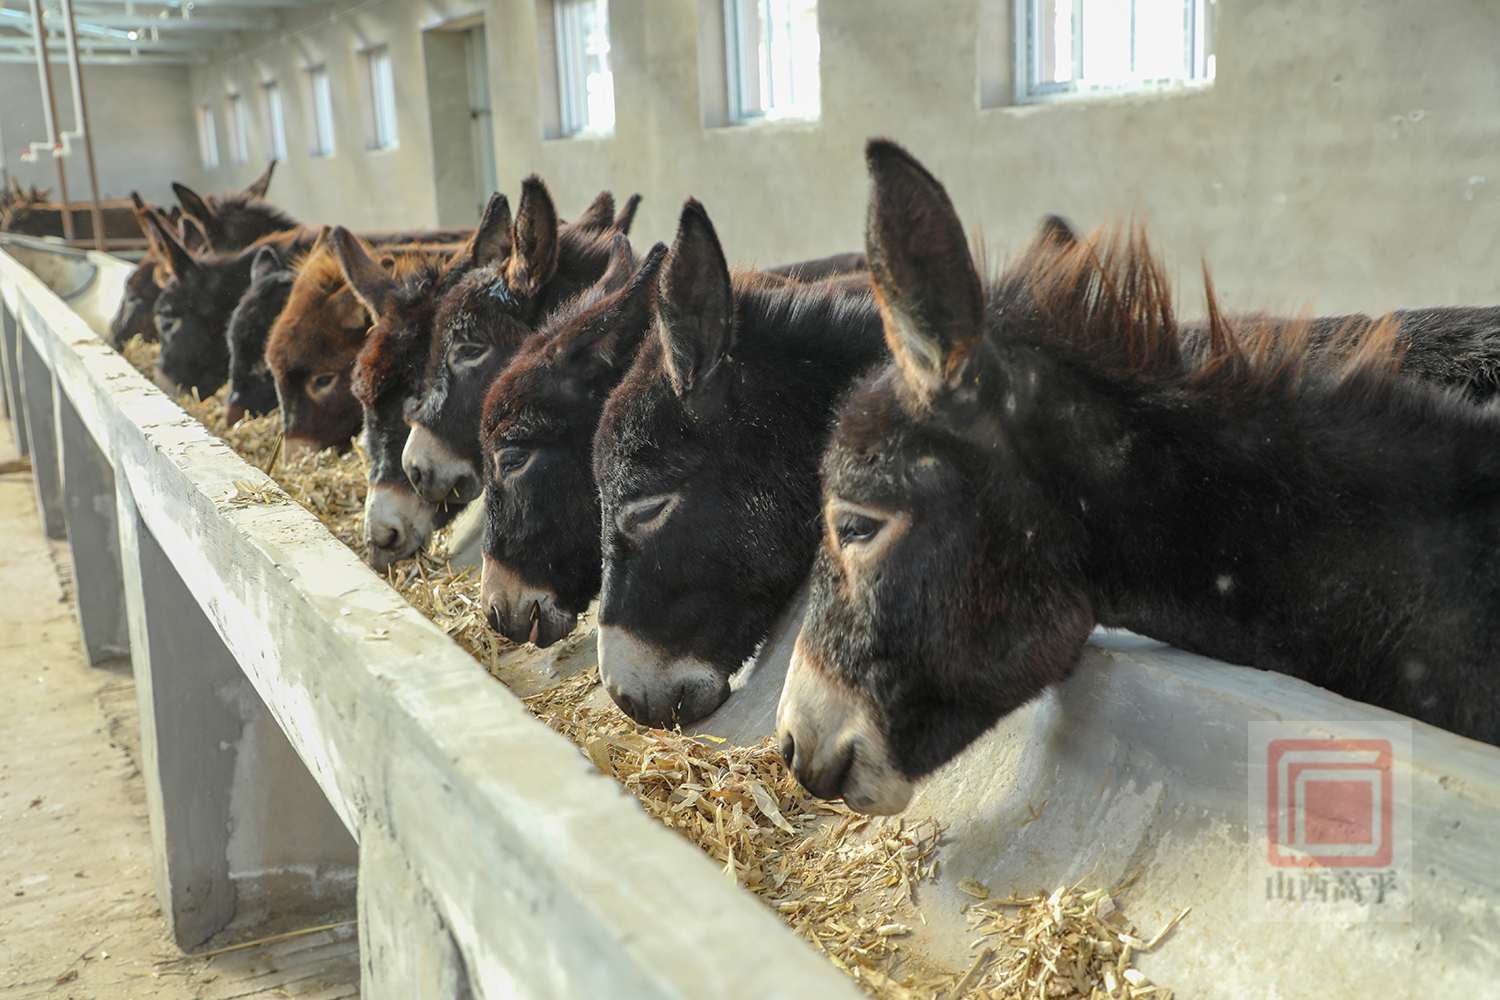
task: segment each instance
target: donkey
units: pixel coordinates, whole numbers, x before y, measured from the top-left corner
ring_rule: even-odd
[[[252,262],[250,286],[241,297],[230,317],[225,336],[228,355],[228,390],[225,406],[225,420],[231,427],[247,414],[257,416],[272,412],[278,405],[275,382],[265,357],[265,347],[271,328],[287,303],[297,276],[297,268],[284,265],[274,246],[262,246],[257,249]]]
[[[1500,741],[1500,425],[1500,414],[1396,373],[1400,347],[1393,322],[1357,331],[1341,345],[1341,360],[1307,354],[1312,329],[1224,317],[1210,294],[1206,344],[1186,360],[1166,281],[1142,238],[1099,235],[1070,246],[1043,241],[997,281],[982,282],[942,185],[897,144],[877,139],[866,150],[873,183],[866,244],[892,363],[857,387],[842,410],[823,462],[823,538],[813,572],[810,600],[777,714],[780,751],[805,788],[867,813],[904,809],[916,781],[950,759],[990,726],[1070,673],[1095,623],[1127,628],[1221,660],[1277,670],[1477,739]]]
[[[552,197],[543,180],[534,174],[525,179],[513,226],[506,211],[503,245],[496,257],[463,278],[445,297],[438,309],[420,405],[409,415],[412,427],[403,456],[403,465],[414,488],[427,502],[464,504],[478,497],[481,489],[479,430],[485,393],[518,348],[550,312],[596,282],[609,266],[615,234],[627,235],[639,197],[633,197],[617,218],[611,193],[603,191],[577,220],[560,223]]]
[[[604,406],[594,441],[594,471],[600,497],[602,565],[599,641],[600,674],[617,706],[648,726],[692,722],[709,714],[729,696],[729,678],[752,657],[806,577],[817,542],[817,462],[836,403],[857,375],[885,358],[879,316],[868,295],[837,294],[824,286],[771,282],[755,271],[732,276],[704,207],[690,199],[683,208],[673,246],[660,267],[651,327],[630,369]]]
[[[274,166],[274,161],[259,178],[243,191],[220,196],[211,206],[184,188],[202,207],[198,221],[204,225],[212,247],[222,252],[237,251],[272,233],[296,228],[298,223],[264,200]],[[122,298],[110,323],[109,342],[117,349],[133,337],[139,336],[148,341],[155,339],[154,307],[161,285],[168,276],[162,272],[166,251],[157,241],[154,230],[145,217],[148,208],[135,191],[130,195],[151,248],[127,278]]]
[[[352,234],[337,226],[330,239],[345,279],[372,316],[372,324],[352,369],[351,393],[361,406],[364,446],[369,462],[369,488],[366,501],[365,533],[370,561],[379,572],[422,549],[433,531],[449,522],[461,507],[429,504],[415,493],[400,462],[409,430],[404,412],[419,391],[432,334],[433,317],[439,302],[460,278],[498,252],[497,239],[503,232],[500,216],[507,213],[504,195],[494,194],[470,244],[444,264],[436,257],[408,271],[401,280],[388,273]]]
[[[568,634],[601,587],[600,511],[593,479],[593,439],[606,399],[629,369],[651,323],[657,276],[668,247],[658,243],[626,287],[627,272],[619,256],[598,284],[554,313],[518,352],[487,392],[481,429],[485,516],[482,549],[481,605],[491,626],[514,641],[546,646]],[[845,291],[868,291],[868,278],[860,278],[864,253],[767,269],[758,276],[766,286],[815,275],[841,277]]]
[[[244,251],[232,252],[210,252],[197,257],[180,237],[149,219],[164,254],[162,270],[167,280],[161,286],[152,313],[161,349],[155,381],[165,390],[174,394],[195,389],[202,397],[212,393],[227,379],[228,351],[225,333],[230,316],[250,284],[255,257],[260,246],[270,246],[289,256],[310,249],[319,233],[309,226],[275,232]]]
[[[274,378],[281,414],[285,453],[290,460],[331,447],[346,451],[362,423],[361,405],[352,392],[354,364],[363,349],[372,315],[345,276],[341,262],[327,235],[319,238],[299,270],[287,303],[271,328],[266,344],[265,358]],[[420,244],[401,248],[382,248],[382,262],[400,281],[406,274],[427,270],[435,257],[444,261],[455,249],[447,244],[428,247]]]
[[[486,394],[480,433],[484,475],[481,606],[491,627],[514,641],[546,646],[568,635],[600,588],[600,516],[592,462],[593,438],[606,400],[630,366],[650,324],[656,277],[668,248],[658,242],[632,278],[630,249],[624,236],[616,234],[612,262],[597,284],[557,310],[522,346]]]

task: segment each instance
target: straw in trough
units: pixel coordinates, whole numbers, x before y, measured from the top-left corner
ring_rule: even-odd
[[[599,698],[597,669],[591,668],[524,700],[533,715],[575,742],[592,763],[637,796],[647,813],[692,842],[873,996],[887,1000],[1056,1000],[1060,999],[1171,1000],[1171,990],[1150,984],[1132,964],[1133,955],[1156,947],[1182,913],[1148,941],[1136,936],[1108,891],[1061,887],[1052,893],[973,903],[966,909],[979,934],[976,956],[965,971],[933,970],[901,945],[921,919],[917,889],[937,878],[942,830],[935,823],[872,818],[808,796],[789,774],[768,738],[753,746],[736,746],[685,733],[640,727]],[[342,457],[329,450],[290,465],[282,461],[277,413],[225,426],[222,392],[206,398],[178,397],[179,403],[312,512],[355,552],[365,556],[362,521],[367,469],[357,448]],[[444,560],[441,533],[429,550],[389,571],[387,579],[407,599],[498,677],[502,658],[519,648],[487,626],[479,602],[479,582],[471,571],[453,571]],[[124,354],[149,377],[154,369],[157,347],[132,340]],[[967,878],[955,887],[985,898],[989,889]],[[262,490],[237,482],[240,498],[253,503]]]

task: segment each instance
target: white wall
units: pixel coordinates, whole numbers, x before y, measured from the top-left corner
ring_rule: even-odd
[[[1459,0],[1304,3],[1293,0],[1218,0],[1217,81],[1203,92],[1024,107],[1004,106],[1011,13],[1007,0],[821,0],[823,116],[817,122],[705,128],[723,89],[713,77],[715,31],[699,19],[717,0],[612,0],[612,38],[617,126],[608,137],[545,140],[536,0],[344,0],[282,11],[286,27],[187,75],[186,93],[153,76],[158,103],[151,127],[172,131],[180,175],[212,191],[240,186],[264,166],[259,83],[278,78],[286,96],[289,154],[272,185],[272,197],[301,218],[376,229],[450,221],[467,196],[452,192],[455,158],[469,155],[440,120],[436,149],[426,85],[453,74],[423,64],[422,31],[482,12],[488,36],[495,155],[500,186],[514,197],[522,177],[535,170],[549,182],[565,215],[577,212],[602,188],[646,195],[635,233],[641,243],[670,238],[682,200],[692,194],[705,202],[732,258],[773,263],[861,246],[866,193],[861,146],[873,134],[905,142],[947,184],[964,218],[1000,254],[1026,237],[1042,213],[1061,212],[1082,229],[1132,214],[1144,219],[1186,287],[1187,312],[1195,311],[1197,260],[1205,256],[1229,305],[1334,310],[1495,301],[1500,215],[1500,63],[1493,56],[1500,6]],[[199,172],[191,109],[204,100],[221,109],[231,89],[245,94],[251,117],[251,163],[215,171]],[[360,95],[360,49],[389,43],[398,69],[398,149],[367,152]],[[321,61],[331,69],[339,113],[335,156],[308,156],[304,69]],[[122,178],[142,169],[122,142],[101,155]],[[6,113],[6,149],[15,148],[17,128]]]
[[[206,180],[199,166],[192,107],[185,97],[190,82],[186,67],[83,66],[82,77],[101,197],[126,197],[134,188],[150,201],[172,203],[171,180],[200,184]],[[7,172],[25,187],[52,188],[52,197],[60,197],[57,161],[45,151],[34,163],[23,162],[20,155],[32,141],[46,141],[43,93],[34,64],[0,63],[0,132]],[[88,200],[91,191],[82,141],[73,143],[75,152],[64,160],[70,200]],[[75,129],[67,64],[54,64],[52,74],[59,132]]]

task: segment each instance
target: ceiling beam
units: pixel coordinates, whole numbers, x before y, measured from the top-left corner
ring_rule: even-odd
[[[147,30],[154,28],[160,31],[210,30],[219,31],[276,31],[282,26],[281,17],[273,11],[225,11],[214,13],[196,9],[189,18],[163,7],[158,15],[149,15],[138,12],[134,14],[119,12],[92,3],[88,5],[74,5],[75,21],[109,28]],[[46,19],[50,26],[54,19],[50,17]]]
[[[154,41],[146,37],[133,40],[127,38],[109,37],[79,36],[78,43],[80,52],[99,53],[207,53],[224,49],[229,46],[222,37],[205,34],[197,36],[180,38],[166,37]],[[0,35],[0,50],[34,52],[34,42],[32,38],[13,35]],[[62,47],[62,39],[49,37],[48,42],[49,50]]]
[[[185,54],[164,53],[154,54],[144,52],[136,54],[95,54],[80,52],[80,63],[87,65],[116,66],[182,66],[203,64],[205,60],[200,56]],[[0,64],[14,63],[35,65],[35,54],[0,49]],[[49,63],[66,64],[66,52],[49,52]]]

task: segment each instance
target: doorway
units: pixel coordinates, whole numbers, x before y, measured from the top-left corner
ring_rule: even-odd
[[[439,227],[475,225],[497,184],[486,37],[482,14],[423,32],[423,44],[432,137],[431,147]]]

